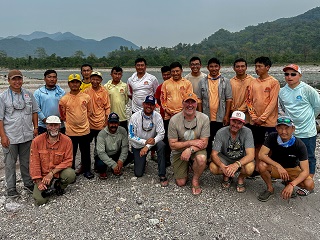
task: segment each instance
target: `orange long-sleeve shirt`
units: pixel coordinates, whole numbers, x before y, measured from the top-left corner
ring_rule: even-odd
[[[169,119],[174,115],[182,110],[183,106],[182,105],[183,99],[185,94],[189,92],[193,92],[193,88],[191,82],[184,78],[179,79],[181,80],[175,81],[171,78],[162,83],[161,94],[160,98],[161,100],[161,104],[165,112],[165,120]]]
[[[103,87],[100,87],[97,91],[95,90],[91,87],[88,88],[83,91],[90,96],[92,105],[92,114],[89,115],[88,118],[90,126],[90,129],[101,130],[106,126],[107,122],[108,116],[110,113],[110,103],[109,94],[107,90]]]
[[[66,131],[66,135],[71,136],[81,136],[86,135],[90,133],[90,127],[88,117],[92,112],[92,108],[91,99],[89,95],[80,91],[79,93],[75,95],[68,93],[60,99],[59,104],[59,108],[61,119],[65,121]]]
[[[59,169],[65,169],[71,167],[73,158],[72,142],[70,138],[65,135],[60,133],[58,137],[58,141],[53,144],[50,143],[47,136],[47,133],[44,133],[33,139],[30,150],[30,158],[29,167],[30,175],[33,180],[41,179],[45,176],[51,171],[56,168]],[[54,176],[58,178],[60,174],[58,171]]]
[[[246,99],[248,95],[248,91],[251,84],[251,83],[255,78],[248,74],[247,75],[244,79],[238,79],[235,75],[234,77],[230,79],[230,84],[231,84],[233,100],[232,102],[231,111],[240,111],[246,114],[246,122],[248,123],[250,119],[250,116],[247,109]]]
[[[275,127],[278,115],[278,96],[280,88],[280,85],[278,80],[271,76],[270,76],[265,79],[261,80],[262,79],[257,78],[251,82],[248,93],[248,97],[246,102],[251,119],[250,123],[254,124],[253,120],[259,119],[264,123],[260,126],[271,127]]]

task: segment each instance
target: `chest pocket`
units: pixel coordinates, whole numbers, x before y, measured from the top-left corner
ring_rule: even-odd
[[[46,150],[39,150],[39,154],[41,163],[41,167],[44,169],[49,168],[50,164],[50,156],[48,151]]]
[[[54,155],[53,164],[56,165],[60,164],[63,160],[64,156],[64,153],[62,152],[55,152]]]

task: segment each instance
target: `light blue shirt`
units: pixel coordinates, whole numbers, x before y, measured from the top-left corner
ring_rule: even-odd
[[[34,96],[37,102],[39,107],[38,118],[38,122],[39,126],[46,128],[46,124],[41,121],[49,116],[54,115],[60,117],[59,108],[59,101],[61,97],[65,95],[65,92],[60,86],[56,85],[57,86],[53,89],[49,89],[44,86],[38,89],[34,92]],[[60,127],[64,127],[63,121]]]
[[[318,92],[314,88],[303,82],[299,82],[301,83],[292,90],[287,84],[282,88],[280,89],[279,96],[279,102],[281,110],[287,115],[291,117],[295,125],[295,131],[294,135],[300,138],[308,138],[316,136],[317,134],[315,119],[320,113],[320,96]]]

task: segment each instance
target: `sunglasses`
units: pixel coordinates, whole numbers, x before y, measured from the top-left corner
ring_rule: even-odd
[[[293,77],[297,76],[297,73],[284,73],[285,76],[289,76],[289,75]]]
[[[277,121],[277,123],[292,123],[292,120],[288,118],[278,118]]]

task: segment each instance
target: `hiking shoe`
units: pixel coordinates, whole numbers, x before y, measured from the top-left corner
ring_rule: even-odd
[[[87,179],[91,179],[94,178],[94,174],[89,171],[87,172],[86,172],[83,174],[85,178],[86,177]]]
[[[7,191],[7,196],[11,198],[14,198],[19,196],[20,194],[15,190],[17,189],[12,189]]]
[[[34,187],[34,185],[29,185],[31,186],[24,186],[24,189],[28,191],[28,193],[33,193]]]
[[[269,199],[274,193],[267,190],[266,190],[260,194],[257,198],[259,201],[265,202],[269,200]]]
[[[83,172],[84,174],[84,170],[82,166],[83,165],[79,165],[79,166],[75,171],[76,176],[78,176],[82,174]]]
[[[107,178],[107,176],[106,172],[101,173],[99,175],[99,179],[104,180],[108,179]]]

